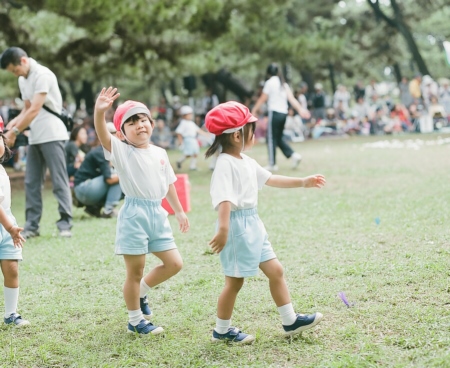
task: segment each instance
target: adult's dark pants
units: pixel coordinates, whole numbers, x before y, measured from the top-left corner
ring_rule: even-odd
[[[64,141],[55,141],[39,144],[33,144],[28,147],[25,177],[26,207],[26,222],[24,228],[25,230],[38,231],[43,209],[42,196],[42,187],[44,183],[46,170],[48,168],[50,173],[53,189],[53,193],[58,202],[58,210],[61,218],[55,223],[59,230],[70,230],[72,226],[72,218],[71,195],[67,173],[65,156]]]
[[[276,163],[276,148],[279,147],[286,158],[290,158],[294,152],[292,149],[283,138],[283,131],[285,126],[287,114],[280,113],[275,111],[269,111],[268,120],[267,137],[267,141],[269,156],[269,165],[273,167]]]

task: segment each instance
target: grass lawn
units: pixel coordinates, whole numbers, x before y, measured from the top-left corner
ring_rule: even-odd
[[[239,295],[232,324],[257,337],[256,343],[247,347],[210,343],[210,336],[215,323],[216,300],[224,284],[218,257],[210,253],[207,243],[213,235],[216,214],[211,208],[209,192],[210,171],[205,161],[200,159],[200,171],[190,173],[192,211],[188,214],[192,228],[188,234],[173,231],[184,262],[184,270],[170,280],[149,292],[150,305],[155,315],[152,321],[165,328],[165,336],[140,338],[126,333],[127,315],[122,293],[125,270],[122,258],[114,255],[115,219],[91,219],[80,209],[75,209],[72,239],[59,239],[56,235],[57,205],[50,189],[45,190],[45,208],[41,226],[41,236],[27,241],[20,273],[21,279],[20,313],[33,324],[25,329],[0,328],[0,367],[132,367],[143,366],[192,367],[450,367],[450,141],[439,145],[439,135],[394,136],[315,141],[294,145],[305,158],[296,171],[291,170],[288,161],[278,152],[280,174],[304,176],[320,172],[327,177],[327,186],[320,190],[266,188],[259,194],[259,212],[278,257],[284,266],[295,310],[302,313],[321,311],[325,318],[317,328],[292,339],[285,339],[277,309],[271,298],[264,274],[247,280]],[[16,188],[13,192],[13,211],[21,225],[24,221],[24,191]],[[398,139],[404,148],[378,148],[365,146],[378,141]],[[249,154],[264,165],[267,157],[265,146],[259,145]],[[407,140],[423,139],[420,149],[408,149]],[[344,291],[352,307],[348,308],[336,295]],[[157,264],[156,257],[148,256],[147,270]],[[170,152],[172,163],[179,156],[179,152]],[[176,221],[171,216],[172,227],[177,230]],[[0,309],[3,313],[3,298],[0,298]]]

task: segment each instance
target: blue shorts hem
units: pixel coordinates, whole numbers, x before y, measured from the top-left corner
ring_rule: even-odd
[[[174,249],[178,249],[175,243],[169,243],[165,245],[154,246],[150,247],[133,248],[129,248],[117,247],[115,250],[115,254],[118,255],[140,255],[154,253],[162,252]]]

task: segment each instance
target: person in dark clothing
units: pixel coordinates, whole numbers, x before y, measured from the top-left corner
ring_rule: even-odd
[[[122,191],[119,184],[119,179],[110,164],[105,158],[102,146],[97,146],[88,153],[75,175],[74,186],[74,193],[76,198],[80,203],[79,207],[85,205],[85,212],[94,217],[110,218],[116,216],[115,208],[122,197]],[[116,131],[113,124],[109,122],[108,128],[113,135]]]

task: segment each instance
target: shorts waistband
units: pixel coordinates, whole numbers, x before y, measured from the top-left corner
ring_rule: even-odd
[[[159,207],[161,204],[162,200],[155,200],[144,198],[129,197],[125,196],[125,204],[138,204],[143,206],[152,207]]]
[[[250,216],[257,214],[257,208],[255,207],[256,208],[244,209],[233,211],[231,211],[230,218],[234,218]]]

